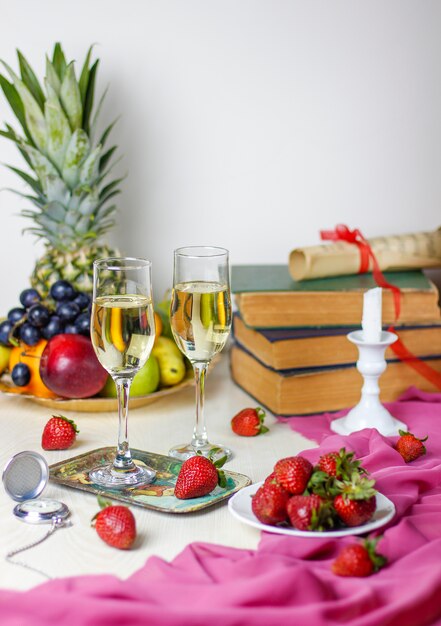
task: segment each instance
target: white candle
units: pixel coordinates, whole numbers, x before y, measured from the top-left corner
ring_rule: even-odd
[[[374,288],[364,292],[363,314],[362,321],[363,337],[364,341],[372,343],[381,341],[382,305],[382,288]]]

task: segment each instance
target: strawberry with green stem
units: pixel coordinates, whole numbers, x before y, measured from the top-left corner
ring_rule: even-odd
[[[373,539],[366,539],[361,543],[353,543],[345,546],[338,555],[331,565],[331,569],[333,573],[339,576],[352,577],[366,577],[378,571],[387,564],[387,559],[376,551],[376,547],[380,537]]]
[[[234,433],[241,436],[248,436],[246,437],[254,436],[268,432],[269,430],[264,424],[265,411],[262,408],[259,407],[255,408],[246,408],[242,410],[233,417],[231,421],[231,427]]]
[[[43,431],[41,444],[44,450],[62,450],[70,448],[76,440],[76,436],[79,431],[74,421],[67,418],[61,415],[54,415],[46,424]]]
[[[218,453],[219,449],[213,449],[208,458],[199,453],[183,462],[179,473],[176,482],[174,494],[179,499],[188,499],[201,497],[210,493],[215,489],[218,484],[223,488],[226,484],[226,480],[224,472],[218,470],[227,460],[226,456],[214,462],[212,458]]]
[[[353,527],[361,525],[370,520],[376,509],[376,491],[374,488],[375,481],[366,477],[362,477],[358,472],[354,472],[350,481],[336,481],[335,485],[341,492],[334,498],[333,503],[334,508],[339,518],[346,526]]]
[[[308,495],[295,495],[290,498],[286,507],[289,519],[293,527],[299,530],[308,531],[324,531],[333,527],[334,523],[333,516],[333,512],[331,504],[316,494]]]
[[[119,549],[127,549],[131,548],[136,538],[136,521],[133,514],[127,506],[119,505],[114,505],[110,502],[98,496],[98,502],[102,510],[96,514],[92,520],[92,526],[95,526],[96,532],[103,541],[112,547]]]
[[[417,438],[415,435],[407,431],[399,430],[400,437],[395,445],[395,449],[397,450],[404,460],[407,463],[415,460],[426,453],[426,448],[423,443],[428,439],[428,435],[422,439]]]
[[[331,452],[321,455],[317,464],[317,469],[332,477],[340,479],[349,479],[355,471],[362,473],[366,473],[366,471],[361,465],[360,461],[354,458],[354,451],[349,452],[348,453],[344,447],[337,451]]]

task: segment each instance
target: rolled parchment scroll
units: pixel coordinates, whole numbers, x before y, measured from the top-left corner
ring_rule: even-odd
[[[441,267],[441,228],[436,231],[373,238],[368,241],[382,271],[389,271],[411,269]],[[289,270],[291,275],[296,281],[324,277],[360,273],[360,250],[357,245],[343,241],[338,241],[331,243],[294,249],[290,254],[289,261]],[[372,271],[372,260],[370,259],[367,271]]]

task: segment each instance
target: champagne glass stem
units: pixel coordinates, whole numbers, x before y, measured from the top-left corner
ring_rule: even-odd
[[[202,448],[207,445],[208,441],[207,433],[205,423],[204,409],[205,389],[205,380],[208,364],[204,362],[194,363],[193,366],[195,378],[196,394],[196,421],[193,434],[192,445],[196,450]]]
[[[117,392],[118,408],[119,421],[117,453],[113,464],[115,469],[120,470],[133,470],[135,466],[132,459],[128,438],[128,409],[130,388],[132,380],[130,377],[114,377]]]

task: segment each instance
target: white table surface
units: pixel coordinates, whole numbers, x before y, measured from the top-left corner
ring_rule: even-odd
[[[170,561],[191,542],[207,542],[247,549],[256,549],[261,532],[239,522],[230,515],[226,502],[198,513],[181,515],[161,513],[133,506],[132,510],[137,520],[138,539],[130,551],[117,550],[106,545],[89,523],[99,509],[95,495],[49,483],[43,493],[43,497],[53,497],[66,503],[72,511],[72,527],[59,530],[44,543],[15,557],[45,571],[53,578],[86,574],[114,574],[125,579],[140,568],[150,556],[155,555]],[[254,483],[263,479],[271,472],[275,461],[316,445],[276,421],[270,413],[265,420],[271,432],[254,438],[239,437],[231,431],[230,420],[243,407],[256,406],[256,402],[234,384],[230,378],[228,354],[224,354],[207,379],[205,412],[210,441],[224,443],[234,451],[234,456],[224,467],[248,475]],[[0,401],[0,464],[2,469],[11,456],[23,450],[34,450],[43,454],[49,465],[102,446],[116,445],[117,431],[117,416],[111,413],[65,413],[75,420],[80,431],[76,443],[70,450],[48,452],[41,449],[41,433],[52,412],[24,398],[1,396]],[[170,446],[190,440],[194,423],[194,388],[191,387],[147,406],[131,411],[129,418],[129,437],[131,447],[166,454]],[[0,588],[28,589],[47,580],[36,573],[8,563],[4,557],[9,550],[32,542],[46,532],[47,525],[30,525],[16,519],[12,514],[14,503],[0,487],[0,532],[1,542],[0,565]]]

